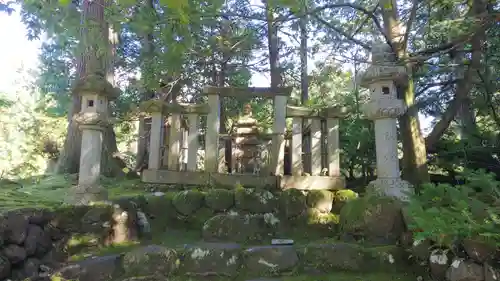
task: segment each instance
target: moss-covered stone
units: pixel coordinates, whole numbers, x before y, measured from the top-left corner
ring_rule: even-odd
[[[175,250],[156,245],[144,246],[146,247],[139,248],[127,253],[123,257],[122,263],[127,277],[138,276],[170,276],[178,269],[180,262],[177,252]]]
[[[334,195],[331,191],[325,190],[312,190],[308,192],[307,197],[307,205],[309,208],[313,208],[319,210],[319,211],[327,213],[331,211],[334,199]]]
[[[276,207],[277,198],[270,192],[266,190],[261,189],[241,188],[237,188],[235,191],[235,199],[236,207],[241,210],[247,211],[253,213],[269,213],[274,211]]]
[[[384,247],[365,248],[360,245],[345,243],[337,243],[333,244],[324,244],[308,245],[303,248],[300,254],[302,265],[306,271],[311,270],[322,272],[329,272],[335,270],[339,270],[357,272],[381,272],[396,271],[401,269],[403,265],[404,259],[399,248],[394,246]]]
[[[224,189],[211,189],[206,193],[205,198],[205,202],[208,207],[216,211],[224,211],[230,209],[234,204],[234,195],[233,191]]]
[[[203,238],[207,241],[228,241],[237,242],[258,241],[262,241],[262,239],[270,235],[270,230],[265,220],[263,215],[241,215],[233,213],[228,214],[223,214],[215,216],[208,220],[203,226],[202,233]]]
[[[184,257],[180,269],[183,274],[202,276],[208,276],[212,275],[233,277],[238,274],[241,264],[241,255],[240,253],[241,249],[238,244],[228,243],[204,243],[200,245],[187,245],[184,253]]]
[[[357,199],[348,201],[341,210],[340,215],[340,223],[341,229],[344,233],[362,235],[365,240],[376,243],[385,244],[393,244],[398,241],[405,229],[401,210],[402,206],[401,203],[392,198],[375,196],[365,196]]]
[[[264,276],[276,276],[286,272],[290,273],[294,271],[299,261],[298,254],[293,246],[260,246],[249,248],[243,252],[245,262],[244,266],[249,276],[261,277]]]
[[[281,194],[279,198],[279,212],[287,218],[295,217],[303,213],[306,209],[306,196],[300,190],[296,189],[288,189]]]
[[[173,198],[172,202],[174,206],[179,213],[183,215],[191,215],[195,211],[202,207],[204,198],[204,194],[197,190],[185,190],[187,191],[178,192]]]
[[[359,198],[359,194],[349,189],[345,189],[343,190],[339,190],[334,192],[333,195],[333,200],[332,209],[331,211],[335,213],[340,213],[340,211],[345,204],[345,203],[355,199]]]

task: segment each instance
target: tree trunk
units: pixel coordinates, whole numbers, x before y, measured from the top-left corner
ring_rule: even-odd
[[[81,18],[82,26],[80,32],[81,37],[80,42],[80,55],[78,60],[77,73],[77,81],[86,79],[87,76],[100,73],[105,75],[109,82],[114,86],[114,74],[113,67],[115,47],[117,36],[111,36],[112,42],[110,42],[109,31],[109,27],[106,21],[104,12],[105,8],[109,3],[105,0],[84,0],[82,4],[82,13]],[[68,133],[66,137],[63,149],[56,168],[56,173],[75,173],[79,171],[79,166],[81,147],[81,134],[76,123],[71,119],[68,125]],[[101,173],[110,176],[115,176],[123,173],[121,168],[125,163],[118,157],[116,139],[112,125],[105,130],[103,137],[103,144]],[[73,93],[73,98],[72,107],[69,113],[71,118],[80,111],[81,107],[81,98],[78,93]]]
[[[425,143],[424,139],[421,134],[418,116],[418,111],[415,107],[415,101],[414,84],[412,74],[412,66],[407,63],[408,80],[397,85],[398,96],[403,98],[405,104],[409,109],[406,114],[400,117],[400,133],[402,141],[403,151],[404,156],[403,161],[403,178],[416,185],[429,181],[429,177],[427,165],[427,157]],[[383,0],[381,4],[386,38],[390,41],[393,50],[399,60],[405,60],[408,56],[406,42],[404,42],[404,34],[402,31],[402,24],[399,19],[397,9],[397,0]],[[406,29],[412,29],[408,26]]]
[[[307,23],[308,20],[307,15],[299,19],[300,35],[300,50],[301,72],[301,105],[304,107],[309,99],[309,93],[308,89],[309,85],[308,68],[308,46],[307,42],[308,38]],[[302,149],[303,155],[308,156],[302,159],[304,167],[310,167],[311,143],[311,135],[308,129],[308,124],[307,119],[302,119],[303,142]],[[307,3],[304,3],[304,6],[302,8],[305,15],[307,8]]]
[[[263,1],[266,6],[267,33],[268,39],[269,60],[270,66],[271,88],[278,88],[282,84],[281,72],[279,66],[279,47],[278,28],[278,24],[274,18],[274,9],[268,1],[265,0]]]
[[[153,42],[153,26],[148,31],[143,37],[143,46],[142,50],[144,58],[143,59],[142,73],[143,85],[145,85],[144,91],[141,96],[140,101],[145,101],[149,99],[152,95],[151,91],[148,90],[148,84],[149,82],[146,75],[149,72],[147,68],[149,64],[153,58],[154,47]],[[134,170],[140,173],[147,165],[147,149],[148,145],[147,140],[148,140],[147,135],[145,118],[144,114],[140,113],[139,116],[138,134],[137,145],[136,164]],[[148,0],[146,9],[150,11],[155,14],[154,4],[152,0]]]

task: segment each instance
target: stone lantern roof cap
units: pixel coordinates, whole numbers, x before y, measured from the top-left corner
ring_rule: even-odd
[[[359,79],[361,87],[368,88],[374,83],[382,81],[395,81],[401,79],[407,75],[406,69],[404,66],[396,64],[395,59],[395,55],[391,47],[387,43],[381,42],[375,42],[372,47],[372,63],[365,72],[361,73]]]
[[[96,74],[92,74],[85,77],[79,80],[74,84],[73,91],[73,95],[78,95],[82,96],[87,95],[93,95],[95,94],[106,97],[110,100],[116,99],[120,94],[120,89],[116,88],[110,83],[109,83],[103,75]]]

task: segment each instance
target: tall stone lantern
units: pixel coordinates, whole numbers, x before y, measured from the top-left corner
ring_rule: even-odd
[[[407,110],[402,100],[398,99],[394,81],[407,75],[405,67],[396,65],[391,57],[394,55],[390,46],[385,43],[375,43],[372,48],[372,64],[361,77],[361,86],[370,90],[370,99],[368,103],[363,106],[363,111],[367,118],[375,122],[375,131],[377,174],[377,179],[369,183],[367,190],[369,192],[374,192],[380,195],[395,197],[404,201],[408,199],[407,195],[412,192],[412,188],[410,184],[400,178],[400,171],[398,155],[397,130],[397,118],[405,113]]]
[[[73,191],[71,202],[75,204],[87,204],[93,201],[104,200],[108,199],[106,190],[101,187],[99,181],[101,170],[101,156],[104,131],[111,124],[108,111],[108,102],[119,95],[119,91],[112,86],[103,76],[97,75],[93,75],[87,77],[76,85],[74,89],[74,94],[80,95],[82,100],[81,105],[81,111],[74,117],[73,121],[77,123],[82,133],[81,153],[80,158],[78,186]]]

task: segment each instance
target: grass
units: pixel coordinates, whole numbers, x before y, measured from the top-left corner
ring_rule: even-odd
[[[47,175],[45,176],[32,177],[13,182],[0,180],[0,211],[29,207],[53,208],[59,206],[64,202],[68,195],[69,188],[77,184],[76,175]],[[110,199],[128,196],[136,196],[144,194],[144,185],[139,179],[135,180],[121,180],[102,178],[101,182],[102,186],[108,190]]]

